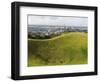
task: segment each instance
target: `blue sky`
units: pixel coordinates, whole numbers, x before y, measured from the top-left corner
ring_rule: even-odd
[[[66,17],[68,16],[64,17],[66,16],[44,16],[40,15],[42,16],[38,15],[28,15],[28,25],[37,25],[35,24],[44,25],[60,25],[73,26],[88,26],[88,18],[86,17],[73,17],[75,16],[71,17]]]

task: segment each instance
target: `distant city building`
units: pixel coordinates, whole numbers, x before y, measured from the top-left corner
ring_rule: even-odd
[[[64,32],[87,32],[87,27],[83,27],[79,26],[81,27],[77,26],[78,27],[74,26],[68,26],[62,25],[64,26],[60,25],[62,26],[58,25],[28,25],[28,34],[33,37],[40,36],[38,37],[43,37],[53,35],[51,34],[59,35]]]

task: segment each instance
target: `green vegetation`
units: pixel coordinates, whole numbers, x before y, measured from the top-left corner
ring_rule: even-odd
[[[37,66],[52,65],[63,65],[74,64],[72,65],[79,64],[84,64],[88,63],[87,60],[88,62],[87,58],[88,60],[87,55],[87,33],[81,32],[71,32],[67,33],[64,33],[59,36],[54,37],[50,39],[28,39],[28,66]]]
[[[61,33],[53,34],[43,35],[45,34],[36,34],[38,35],[34,34],[28,33],[28,38],[31,39],[48,39],[61,35]]]

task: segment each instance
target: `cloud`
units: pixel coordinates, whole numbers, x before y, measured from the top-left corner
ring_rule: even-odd
[[[86,17],[69,17],[65,16],[67,17],[63,16],[47,16],[33,15],[29,15],[28,18],[28,24],[31,25],[60,25],[73,26],[88,26],[88,18]]]

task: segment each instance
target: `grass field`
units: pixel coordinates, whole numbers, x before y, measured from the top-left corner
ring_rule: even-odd
[[[69,33],[63,33],[62,35],[49,39],[28,39],[28,66],[38,66],[53,65],[69,65],[74,64],[72,65],[79,64],[86,64],[88,63],[87,60],[88,62],[87,58],[88,60],[87,56],[88,58],[87,51],[88,46],[87,41],[87,33],[81,32],[71,32]]]

